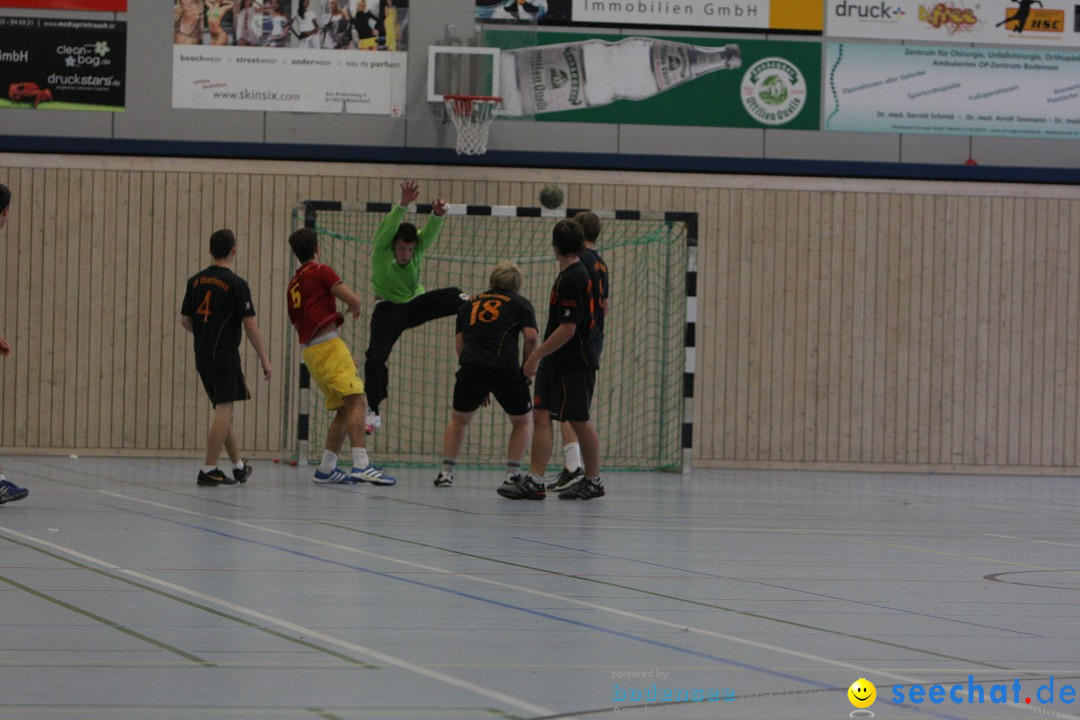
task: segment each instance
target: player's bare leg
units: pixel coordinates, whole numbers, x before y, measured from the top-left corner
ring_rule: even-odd
[[[553,442],[553,434],[551,416],[549,411],[544,409],[533,409],[533,431],[531,443],[530,464],[530,474],[536,477],[544,477],[551,454]]]
[[[205,465],[211,467],[216,466],[221,453],[227,442],[232,429],[234,405],[232,402],[218,404],[215,408],[215,415],[210,429],[205,460]],[[234,451],[236,441],[233,436]],[[230,452],[230,460],[233,453]]]
[[[526,413],[521,415],[509,416],[512,424],[512,428],[508,443],[507,457],[509,467],[515,464],[520,467],[527,449],[531,441],[533,433],[533,417],[531,413]]]
[[[230,460],[235,452],[238,461],[233,463],[234,467],[239,460],[236,438],[232,428],[234,403],[218,403],[215,409],[214,419],[209,432],[204,468],[198,473],[197,484],[204,486],[235,485],[245,481],[249,473],[227,474],[216,467],[218,460],[223,449],[228,449]]]
[[[604,496],[605,492],[603,483],[600,477],[599,468],[600,441],[592,421],[571,421],[581,447],[585,470],[583,479],[566,490],[559,493],[559,500],[587,500]]]
[[[443,467],[434,481],[435,487],[451,487],[455,478],[455,471],[456,461],[464,441],[467,426],[474,416],[475,412],[462,412],[453,409],[444,433],[443,450]]]
[[[556,479],[548,484],[547,489],[561,491],[577,483],[584,477],[584,470],[581,447],[576,434],[570,422],[559,422],[562,441],[562,451],[564,458],[563,468]]]

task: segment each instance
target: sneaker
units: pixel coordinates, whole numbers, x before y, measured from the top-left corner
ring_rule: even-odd
[[[197,480],[197,485],[204,486],[236,485],[240,482],[236,478],[228,476],[218,468],[215,468],[209,472],[200,471]]]
[[[562,470],[556,480],[547,485],[547,489],[559,491],[566,490],[584,480],[584,469],[580,467],[572,471],[565,468]]]
[[[351,482],[348,475],[341,470],[335,467],[330,472],[324,472],[317,469],[314,474],[313,478],[313,482],[317,484],[347,484]]]
[[[587,500],[602,497],[606,494],[602,481],[588,481],[586,480],[578,483],[569,489],[558,494],[560,500],[575,500],[573,499]]]
[[[547,496],[543,483],[531,474],[509,476],[502,485],[497,488],[497,493],[503,497],[516,500],[521,499],[542,500]]]
[[[386,486],[396,485],[397,479],[370,465],[365,468],[361,469],[354,466],[348,476],[350,482],[367,482],[375,485]]]
[[[378,412],[373,411],[369,408],[366,412],[365,421],[365,433],[368,435],[373,435],[377,428],[381,427],[381,418]]]
[[[454,474],[443,471],[440,471],[434,482],[435,487],[448,487],[452,486],[454,479]]]
[[[18,487],[13,483],[5,479],[0,482],[0,504],[20,500],[28,496],[29,492],[27,489]]]
[[[237,483],[242,484],[246,482],[253,472],[253,468],[244,461],[243,467],[240,469],[233,469],[233,476]]]

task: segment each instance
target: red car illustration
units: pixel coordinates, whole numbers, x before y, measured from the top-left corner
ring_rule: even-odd
[[[53,100],[52,94],[49,89],[40,89],[36,83],[28,82],[22,83],[12,83],[9,87],[9,98],[13,101],[33,101],[34,108],[38,107],[39,103]]]

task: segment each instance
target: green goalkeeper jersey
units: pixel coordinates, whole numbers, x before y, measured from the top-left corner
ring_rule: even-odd
[[[409,263],[403,266],[397,263],[393,249],[393,241],[407,208],[395,204],[378,228],[375,235],[371,261],[372,271],[371,277],[373,289],[378,297],[397,304],[406,303],[424,293],[425,289],[420,282],[420,269],[424,252],[436,239],[445,218],[430,214],[427,222],[423,228],[418,231],[418,240],[416,249]]]

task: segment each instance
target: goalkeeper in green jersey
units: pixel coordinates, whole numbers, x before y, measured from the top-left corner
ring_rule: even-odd
[[[404,331],[438,318],[456,315],[461,305],[469,299],[457,286],[427,292],[420,281],[420,271],[424,253],[436,239],[442,226],[448,205],[441,197],[432,201],[432,213],[424,227],[418,231],[415,225],[403,221],[407,206],[419,197],[418,182],[411,180],[402,183],[400,203],[391,209],[375,234],[371,261],[372,286],[377,298],[372,316],[364,372],[368,406],[366,418],[366,432],[371,435],[381,424],[379,406],[388,394],[389,373],[387,362],[394,345]]]

